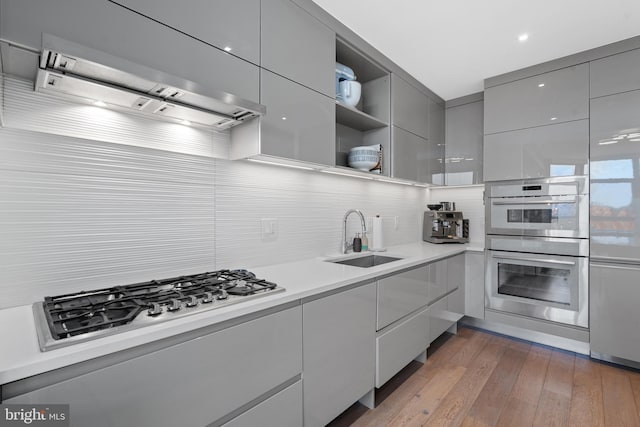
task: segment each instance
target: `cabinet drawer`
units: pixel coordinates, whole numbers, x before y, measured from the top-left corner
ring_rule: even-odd
[[[581,175],[586,173],[589,157],[589,119],[577,121],[495,134],[491,135],[485,135],[484,144],[484,180],[489,181],[562,176]]]
[[[427,284],[428,302],[430,304],[447,293],[447,266],[448,260],[444,260],[438,261],[429,265],[429,271]]]
[[[640,49],[637,49],[590,62],[590,94],[591,98],[640,89],[640,74],[638,71],[640,68]]]
[[[302,381],[300,380],[233,419],[227,423],[223,424],[226,427],[265,426],[292,427],[298,427],[302,425]]]
[[[298,306],[244,323],[148,354],[97,370],[8,399],[5,403],[71,403],[74,425],[103,427],[207,425],[218,420],[301,373],[302,369],[302,309]],[[226,369],[231,366],[241,366],[243,369]]]
[[[379,388],[411,361],[428,347],[429,343],[429,308],[427,308],[387,331],[385,331],[376,338],[376,371],[375,386]]]
[[[521,129],[589,118],[589,71],[588,64],[582,64],[496,86],[487,88],[484,93],[485,105],[485,115],[484,130],[485,134]]]
[[[440,336],[463,316],[462,314],[456,313],[450,310],[448,301],[449,295],[429,307],[430,342],[432,342]],[[456,301],[452,301],[452,308],[456,308]],[[455,294],[452,298],[456,298]]]
[[[428,303],[427,279],[429,275],[429,266],[422,266],[384,279],[378,280],[377,289],[377,331],[414,311]]]

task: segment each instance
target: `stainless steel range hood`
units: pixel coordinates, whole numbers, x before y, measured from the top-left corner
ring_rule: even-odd
[[[36,78],[35,91],[81,99],[91,102],[103,102],[109,106],[172,121],[187,122],[220,129],[229,128],[266,113],[264,106],[224,92],[217,92],[186,80],[71,42],[43,33],[43,46]]]

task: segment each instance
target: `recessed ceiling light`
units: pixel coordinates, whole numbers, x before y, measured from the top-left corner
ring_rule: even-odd
[[[108,105],[102,101],[99,101],[99,100],[92,103],[96,106],[101,107],[105,107]]]
[[[284,117],[280,118],[283,120],[287,120],[287,117],[282,116]]]
[[[543,87],[546,85],[544,83],[540,83],[539,85],[538,83],[538,87]]]
[[[553,121],[557,120],[557,117],[551,117],[550,120]]]
[[[518,40],[521,42],[528,40],[529,36],[527,33],[524,33],[518,36]]]
[[[184,125],[189,126],[191,125],[191,122],[187,120],[183,120],[180,122]]]
[[[226,52],[229,52],[233,49],[229,46],[225,46],[224,49]]]

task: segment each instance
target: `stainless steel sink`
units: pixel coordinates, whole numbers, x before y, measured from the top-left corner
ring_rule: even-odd
[[[335,263],[366,268],[375,266],[399,260],[403,259],[401,258],[391,257],[387,256],[375,255],[369,255],[361,257],[342,260],[335,260],[329,262]]]

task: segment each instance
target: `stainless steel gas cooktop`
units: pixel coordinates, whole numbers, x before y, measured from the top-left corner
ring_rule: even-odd
[[[49,297],[33,305],[40,348],[44,351],[125,331],[203,311],[222,307],[284,290],[273,283],[258,278],[251,272],[244,270],[220,270],[217,271],[139,283],[91,291]]]

